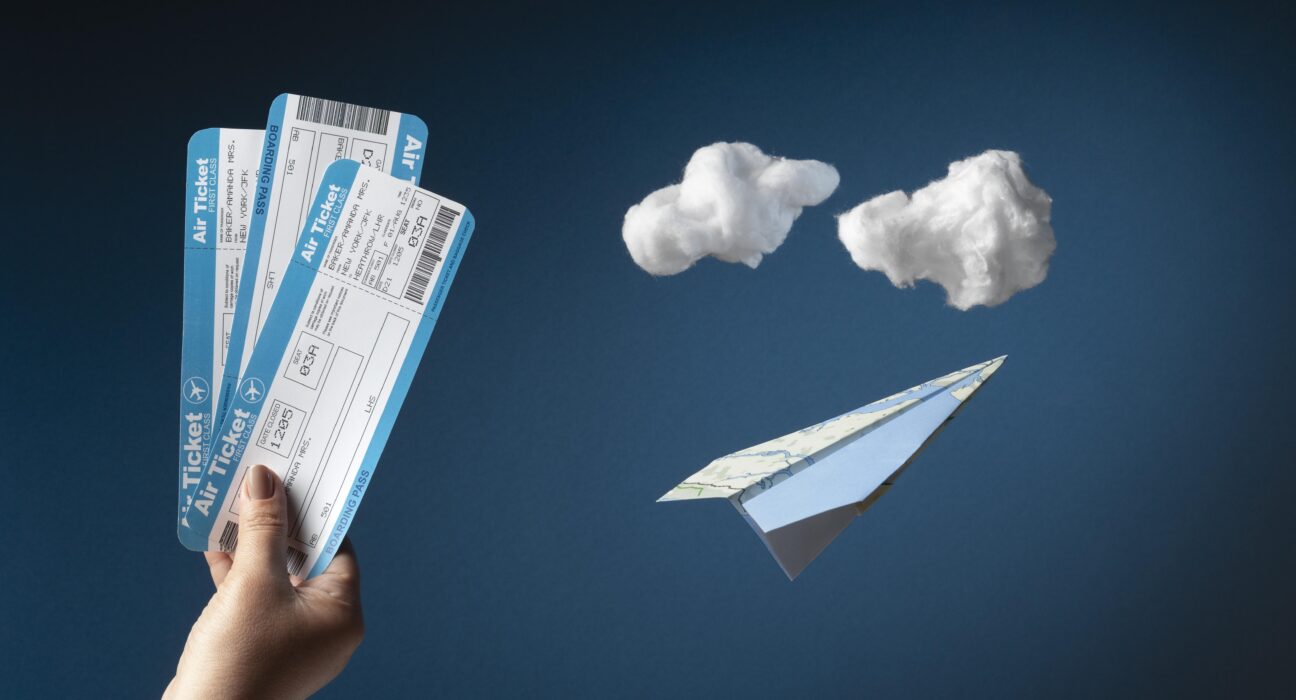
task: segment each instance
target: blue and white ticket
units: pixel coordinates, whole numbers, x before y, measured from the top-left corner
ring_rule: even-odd
[[[310,210],[310,201],[325,170],[336,160],[351,159],[417,185],[424,158],[427,128],[423,121],[413,115],[284,93],[273,100],[268,117],[255,190],[245,264],[230,335],[229,354],[222,380],[222,390],[228,398],[216,406],[218,423],[233,396],[227,392],[238,382],[242,369],[246,367],[275,298]]]
[[[210,128],[195,133],[189,141],[187,164],[183,326],[179,442],[178,518],[182,518],[188,505],[187,496],[198,483],[214,427],[213,407],[219,405],[218,397],[251,216],[252,189],[262,148],[262,130]]]
[[[237,542],[241,486],[247,468],[262,463],[282,476],[289,503],[289,571],[314,576],[326,568],[354,517],[449,290],[475,222],[463,206],[354,161],[341,160],[326,169],[263,330],[221,427],[216,431],[211,452],[180,533],[185,546],[195,550],[233,549]]]

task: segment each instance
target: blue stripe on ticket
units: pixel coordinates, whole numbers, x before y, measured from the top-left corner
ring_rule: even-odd
[[[215,180],[218,156],[219,128],[200,130],[191,137],[187,151],[184,248],[184,292],[179,427],[178,518],[182,518],[188,506],[188,495],[198,482],[212,432],[212,366],[213,326],[210,303],[215,285],[217,188]]]

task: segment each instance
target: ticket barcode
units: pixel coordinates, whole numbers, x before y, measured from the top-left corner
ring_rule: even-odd
[[[298,98],[297,119],[314,123],[344,128],[382,135],[386,135],[388,131],[390,114],[388,110],[364,107],[338,101],[302,96]]]
[[[293,547],[289,547],[287,554],[287,567],[289,575],[298,575],[300,572],[307,558],[306,553]]]
[[[423,303],[427,287],[431,280],[437,266],[442,260],[441,256],[446,241],[460,212],[441,206],[434,217],[431,230],[417,261],[405,295],[406,299],[418,303]]]
[[[227,552],[233,552],[237,546],[238,532],[238,523],[230,521],[226,523],[218,542],[220,551]]]

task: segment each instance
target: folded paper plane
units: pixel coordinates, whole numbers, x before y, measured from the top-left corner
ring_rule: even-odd
[[[978,389],[1001,366],[1004,356],[952,373],[823,422],[717,459],[659,498],[659,502],[721,497],[729,500],[753,528],[790,579],[794,579],[845,527],[888,489],[899,474]]]

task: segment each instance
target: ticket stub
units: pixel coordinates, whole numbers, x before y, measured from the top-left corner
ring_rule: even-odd
[[[326,568],[353,519],[434,326],[474,226],[472,215],[461,205],[351,160],[334,162],[322,177],[300,238],[251,359],[234,393],[226,417],[214,436],[213,447],[180,534],[185,546],[198,550],[232,550],[237,542],[242,483],[248,467],[264,463],[283,478],[289,505],[289,572],[314,576]]]
[[[262,150],[262,130],[210,128],[195,133],[190,140],[188,150],[184,268],[184,295],[180,409],[178,518],[183,518],[189,497],[202,471],[213,428],[213,406],[217,406],[229,333],[232,322],[251,215],[251,200],[257,164]]]
[[[259,165],[245,262],[229,344],[229,355],[222,379],[225,400],[217,406],[216,423],[220,421],[232,397],[231,390],[249,360],[282,281],[309,212],[311,199],[325,170],[336,160],[351,159],[417,185],[422,166],[428,127],[416,116],[316,98],[282,93],[271,104]]]

